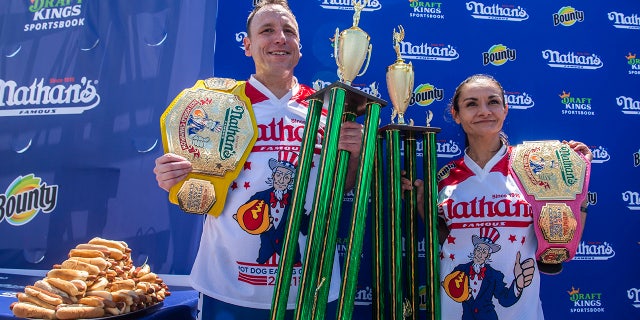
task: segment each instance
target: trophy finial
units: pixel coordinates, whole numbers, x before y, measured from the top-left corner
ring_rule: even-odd
[[[430,127],[430,123],[433,117],[433,112],[430,110],[428,110],[426,114],[427,114],[426,119],[426,126],[429,127]]]
[[[353,0],[354,9],[353,22],[353,27],[358,27],[359,22],[360,18],[360,14],[368,2],[368,0]]]
[[[397,59],[396,61],[403,61],[400,51],[400,47],[399,43],[404,39],[405,34],[404,29],[402,25],[399,25],[398,28],[399,31],[397,33],[395,28],[394,27],[393,34],[393,43],[395,51],[396,51]]]

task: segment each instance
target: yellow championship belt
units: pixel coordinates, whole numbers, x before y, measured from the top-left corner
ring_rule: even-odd
[[[222,212],[230,185],[240,173],[258,137],[257,125],[250,101],[245,94],[245,82],[224,78],[210,78],[203,80],[198,80],[192,88],[187,88],[177,95],[162,115],[160,121],[164,151],[182,156],[191,161],[193,169],[184,180],[173,186],[169,192],[169,199],[172,203],[177,204],[186,212],[201,214],[207,213],[217,216]]]

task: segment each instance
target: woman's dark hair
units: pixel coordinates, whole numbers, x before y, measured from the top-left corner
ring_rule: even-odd
[[[506,108],[505,92],[500,82],[496,80],[493,76],[486,74],[475,74],[470,76],[461,82],[457,87],[454,92],[454,94],[449,104],[449,109],[451,113],[455,112],[459,112],[459,97],[462,89],[465,85],[474,81],[481,80],[486,80],[491,82],[495,84],[500,90],[504,105]],[[500,139],[504,145],[509,145],[507,136],[502,130],[500,133]],[[469,146],[468,145],[468,137],[465,132],[465,147]]]

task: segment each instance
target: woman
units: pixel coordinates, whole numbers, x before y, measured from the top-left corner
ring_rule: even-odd
[[[504,97],[504,90],[498,81],[487,75],[473,75],[462,82],[456,89],[450,105],[450,111],[454,121],[460,125],[465,133],[467,146],[464,157],[446,164],[438,173],[438,202],[441,251],[440,259],[442,319],[544,319],[539,296],[540,288],[540,277],[535,258],[537,243],[530,207],[508,169],[511,150],[502,129],[508,110]],[[591,162],[592,156],[588,147],[579,141],[564,142]],[[411,183],[403,178],[403,189],[411,189]],[[422,182],[416,180],[415,184],[421,192]],[[583,226],[586,212],[582,212]]]

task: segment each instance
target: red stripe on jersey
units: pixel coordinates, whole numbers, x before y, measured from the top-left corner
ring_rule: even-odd
[[[315,90],[303,84],[299,84],[299,89],[296,95],[294,95],[290,100],[294,100],[302,105],[309,107],[308,106],[308,102],[306,99],[315,92]],[[327,109],[322,108],[322,115],[327,116],[328,112]]]
[[[491,172],[499,172],[506,176],[508,175],[509,165],[509,159],[511,152],[511,147],[508,147],[508,151],[505,154],[496,164],[491,170]]]
[[[475,174],[464,164],[463,158],[460,158],[443,167],[443,170],[448,170],[448,173],[442,171],[438,173],[439,178],[438,185],[438,190],[441,191],[445,186],[452,185],[456,185],[460,183]]]
[[[247,81],[246,84],[245,89],[245,93],[247,97],[248,97],[252,104],[255,104],[263,101],[268,100],[268,97],[266,96],[258,90]]]

